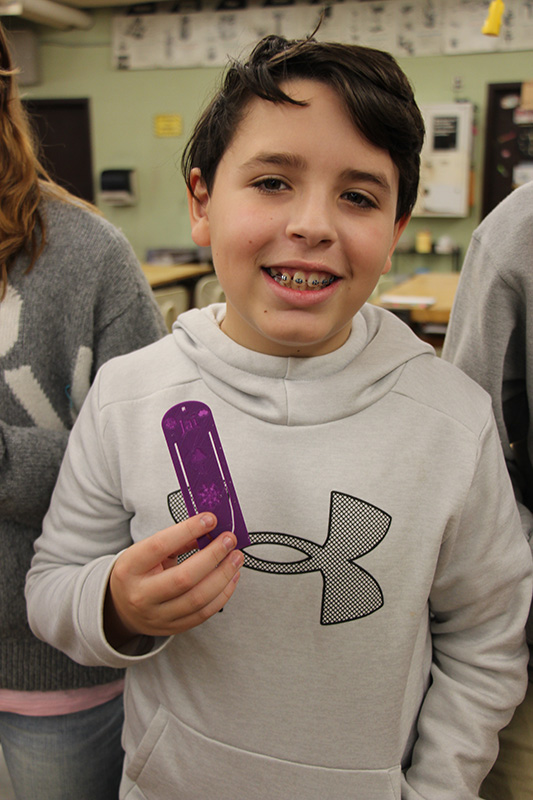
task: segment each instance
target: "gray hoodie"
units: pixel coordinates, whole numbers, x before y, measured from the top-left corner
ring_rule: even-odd
[[[533,550],[533,353],[531,328],[533,324],[533,180],[508,195],[482,222],[474,232],[464,263],[445,342],[443,357],[457,365],[488,391],[491,397],[502,446],[519,505],[524,534]],[[527,625],[530,650],[530,680],[533,680],[533,611]]]
[[[26,587],[30,620],[35,633],[84,663],[128,667],[126,684],[125,771],[120,796],[129,800],[211,800],[347,800],[471,800],[497,754],[497,731],[506,724],[525,691],[527,654],[522,633],[532,592],[531,565],[487,394],[453,366],[444,362],[389,312],[367,305],[356,316],[347,344],[329,355],[307,359],[271,357],[242,348],[220,331],[223,304],[182,314],[168,338],[103,366],[76,423]],[[102,609],[108,577],[118,550],[185,517],[178,484],[160,425],[167,409],[187,399],[205,402],[213,413],[251,538],[238,587],[223,611],[189,632],[165,639],[141,638],[124,652],[115,651],[103,636]]]

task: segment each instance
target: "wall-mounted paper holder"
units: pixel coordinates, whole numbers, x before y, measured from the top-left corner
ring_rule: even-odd
[[[132,169],[108,169],[102,171],[100,177],[100,185],[99,198],[101,202],[114,206],[130,206],[135,205],[137,201],[136,180],[136,172]]]

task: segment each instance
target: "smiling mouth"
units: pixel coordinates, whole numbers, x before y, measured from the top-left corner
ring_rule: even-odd
[[[329,273],[319,272],[306,273],[300,270],[296,270],[267,268],[266,271],[278,284],[286,288],[301,291],[318,291],[325,288],[338,279]]]

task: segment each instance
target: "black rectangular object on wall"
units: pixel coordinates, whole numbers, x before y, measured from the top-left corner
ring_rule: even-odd
[[[482,201],[482,219],[515,188],[513,177],[517,165],[533,163],[533,122],[529,122],[530,114],[524,115],[524,121],[519,121],[519,106],[522,88],[522,82],[488,84],[488,98],[486,122]]]
[[[90,127],[89,100],[84,98],[66,99],[25,99],[23,102],[36,132],[40,147],[40,157],[44,166],[56,181],[75,195],[89,202],[94,202],[94,189]]]

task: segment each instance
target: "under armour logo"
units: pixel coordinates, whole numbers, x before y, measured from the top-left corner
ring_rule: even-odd
[[[251,547],[246,548],[244,566],[254,570],[282,575],[294,575],[315,572],[322,573],[323,585],[321,624],[326,625],[346,622],[368,616],[383,606],[383,593],[375,578],[353,562],[372,551],[382,540],[390,528],[391,517],[379,508],[352,496],[335,491],[331,493],[328,533],[325,543],[321,545],[290,534],[271,532],[250,532]],[[299,561],[281,562],[269,561],[255,557],[249,552],[255,544],[280,545],[302,552],[305,557]],[[168,496],[169,507],[173,518],[177,523],[188,516],[180,492],[175,492]]]

